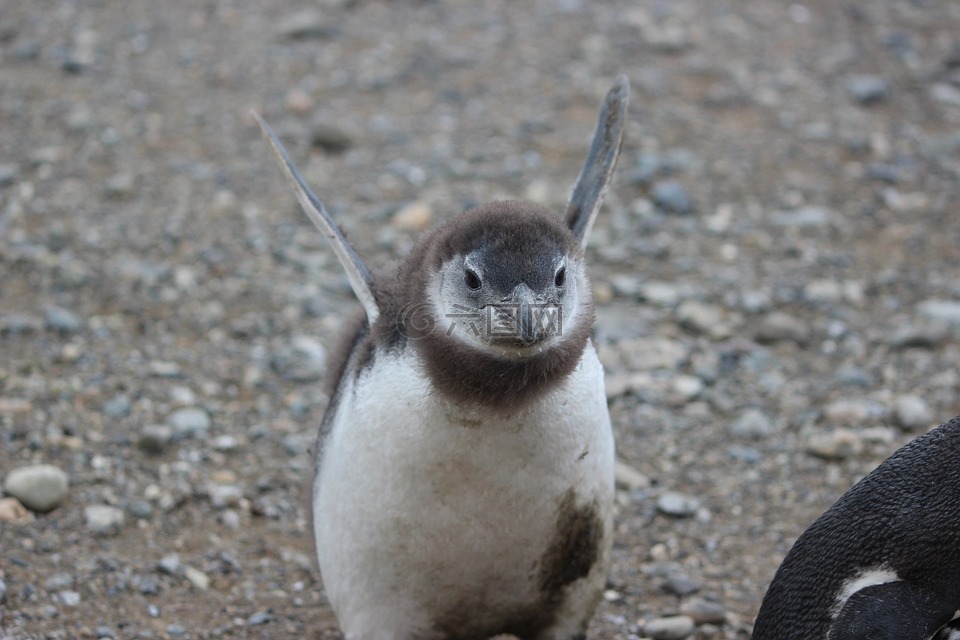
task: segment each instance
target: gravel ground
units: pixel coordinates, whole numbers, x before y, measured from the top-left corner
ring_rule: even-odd
[[[37,512],[0,500],[0,638],[338,638],[315,571],[305,509],[312,440],[326,401],[318,381],[328,347],[355,304],[337,262],[295,203],[248,111],[255,107],[271,122],[369,264],[379,266],[404,253],[419,232],[479,201],[518,196],[560,209],[582,161],[601,97],[618,71],[632,78],[633,102],[621,166],[588,250],[600,310],[596,330],[622,462],[614,569],[590,633],[593,638],[746,638],[767,584],[794,538],[850,485],[909,439],[960,411],[960,224],[960,4],[930,0],[856,2],[755,0],[448,2],[321,0],[315,4],[244,0],[159,4],[145,0],[50,3],[0,0],[0,475],[31,465],[52,465],[6,482]]]

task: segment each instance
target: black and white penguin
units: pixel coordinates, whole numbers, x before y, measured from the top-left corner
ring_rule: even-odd
[[[763,600],[753,631],[754,640],[960,640],[960,437],[960,416],[909,442],[847,492],[800,536],[779,568]]]
[[[600,362],[590,340],[594,309],[583,249],[617,162],[626,118],[629,82],[621,75],[603,102],[595,137],[563,217],[524,201],[495,202],[468,210],[423,237],[397,271],[384,278],[373,278],[264,122],[259,120],[306,212],[331,241],[366,315],[347,339],[343,357],[332,365],[332,397],[320,430],[312,506],[318,561],[326,593],[347,640],[474,640],[507,633],[525,639],[581,639],[603,590],[609,566],[612,529],[614,446]]]

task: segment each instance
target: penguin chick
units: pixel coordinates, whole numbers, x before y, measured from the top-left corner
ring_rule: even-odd
[[[754,640],[960,640],[960,490],[960,416],[905,445],[847,492],[800,536],[779,568],[763,600],[753,631]]]
[[[319,568],[329,600],[347,640],[475,640],[508,633],[524,640],[581,639],[603,589],[609,566],[612,532],[614,444],[604,391],[602,368],[590,340],[594,311],[583,250],[618,158],[626,115],[629,82],[621,75],[605,98],[589,153],[562,218],[534,204],[512,201],[491,203],[467,211],[423,237],[394,275],[374,280],[316,196],[310,191],[269,127],[257,117],[308,215],[330,240],[365,311],[365,322],[348,336],[345,356],[331,367],[335,386],[319,434],[312,507]]]

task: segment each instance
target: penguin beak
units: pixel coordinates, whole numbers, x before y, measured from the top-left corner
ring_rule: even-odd
[[[544,333],[541,321],[543,301],[538,299],[533,290],[526,283],[521,283],[513,291],[511,297],[511,307],[515,316],[517,336],[522,343],[529,345],[539,341],[544,337]]]

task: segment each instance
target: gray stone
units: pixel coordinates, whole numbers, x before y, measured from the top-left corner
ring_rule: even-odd
[[[621,461],[617,460],[614,467],[614,472],[615,482],[617,486],[630,491],[633,491],[646,488],[650,486],[650,480],[643,474],[639,471]]]
[[[888,97],[890,89],[889,85],[885,79],[881,76],[873,74],[860,74],[851,76],[847,79],[846,88],[851,97],[861,104],[865,105],[877,103],[884,100]]]
[[[26,507],[30,510],[43,513],[53,510],[65,501],[69,492],[69,479],[66,473],[57,467],[46,464],[39,464],[15,469],[8,474],[4,482],[4,490],[7,494],[16,498]]]
[[[74,585],[75,581],[74,577],[70,574],[61,572],[52,575],[45,579],[43,583],[44,589],[52,592],[59,591],[70,588]]]
[[[769,436],[772,432],[772,427],[770,418],[760,410],[751,408],[740,414],[730,425],[729,431],[732,436],[740,438],[755,439],[761,439]]]
[[[273,621],[276,617],[272,614],[268,612],[256,612],[249,617],[247,621],[249,626],[259,626]]]
[[[686,300],[677,307],[675,314],[678,324],[692,331],[703,334],[715,339],[722,339],[730,337],[732,330],[728,317],[723,308],[718,306],[693,300]]]
[[[680,299],[680,293],[676,286],[664,282],[650,281],[638,285],[637,289],[637,293],[640,299],[651,304],[664,307],[669,307],[675,305]]]
[[[163,557],[157,564],[157,569],[162,573],[172,576],[178,575],[182,568],[181,560],[178,554],[170,554]]]
[[[40,330],[44,325],[43,320],[36,316],[26,314],[14,313],[11,313],[0,316],[0,334],[20,334],[31,333]]]
[[[83,330],[85,323],[81,318],[72,312],[61,307],[51,306],[45,310],[45,319],[46,325],[49,329],[63,333],[76,333]]]
[[[125,521],[125,515],[122,509],[108,505],[91,505],[84,508],[84,519],[87,527],[94,532],[104,534],[112,534],[117,532],[123,525]]]
[[[214,450],[222,452],[230,452],[235,450],[239,447],[239,442],[237,438],[231,435],[222,435],[213,439],[211,445]]]
[[[310,382],[318,380],[324,375],[326,363],[326,356],[324,348],[315,340],[306,336],[296,336],[273,357],[270,364],[278,374],[285,379],[292,382]]]
[[[0,188],[6,187],[12,185],[15,181],[19,172],[19,168],[16,164],[10,163],[0,163]]]
[[[125,394],[119,394],[103,404],[103,413],[108,416],[113,417],[122,417],[130,414],[132,406],[130,398]]]
[[[952,326],[960,326],[960,301],[950,300],[929,299],[920,303],[917,307],[918,313],[929,320],[945,322]]]
[[[695,629],[695,624],[692,618],[686,615],[680,615],[668,617],[658,618],[648,621],[643,627],[644,634],[654,640],[682,640],[692,635]]]
[[[926,401],[922,398],[916,395],[902,395],[895,400],[893,409],[893,413],[896,423],[901,427],[907,430],[912,430],[928,428],[934,423],[934,418],[933,413]]]
[[[335,125],[326,122],[318,121],[312,124],[309,135],[312,145],[329,153],[342,153],[351,147],[353,143],[352,137],[346,131]]]
[[[126,172],[121,172],[109,177],[104,184],[105,193],[108,198],[121,199],[128,197],[134,192],[135,186],[135,177],[132,173]]]
[[[186,407],[173,411],[167,418],[167,423],[177,434],[188,437],[194,437],[201,436],[207,432],[211,425],[211,420],[207,411],[200,407]]]
[[[842,398],[831,402],[824,406],[823,411],[825,420],[829,425],[850,426],[857,426],[882,416],[883,410],[880,405],[869,400],[853,398],[852,399]]]
[[[277,24],[277,32],[281,37],[289,39],[299,39],[325,37],[335,34],[337,30],[326,21],[317,9],[304,9],[281,18]]]
[[[243,488],[237,485],[209,484],[206,489],[207,494],[213,507],[217,509],[221,509],[232,506],[236,506],[244,496]]]
[[[73,607],[78,606],[81,601],[81,597],[78,592],[71,590],[66,590],[58,593],[58,598],[64,606]]]
[[[127,506],[127,510],[133,518],[142,519],[148,519],[152,514],[152,505],[146,500],[137,499],[130,502]]]
[[[893,331],[888,340],[889,345],[898,348],[934,348],[946,341],[950,335],[950,326],[948,322],[941,320],[933,320],[915,324],[911,323],[902,325]]]
[[[0,604],[4,604],[6,598],[7,588],[5,581],[0,577]]]
[[[668,574],[663,586],[668,592],[681,597],[693,594],[700,590],[700,585],[694,580],[684,573],[673,571]]]
[[[719,603],[701,598],[691,598],[683,603],[680,608],[681,613],[690,617],[696,625],[709,624],[723,624],[726,620],[726,609]]]
[[[841,460],[860,454],[864,445],[855,432],[843,428],[827,432],[814,433],[808,440],[806,446],[806,451],[814,456],[829,460]]]
[[[173,437],[173,429],[166,425],[153,424],[145,426],[138,441],[138,446],[147,453],[156,454],[162,453],[172,441]]]
[[[655,205],[662,210],[669,213],[682,214],[687,214],[692,213],[694,209],[694,205],[693,201],[682,183],[672,180],[669,180],[656,183],[651,192],[651,198]]]
[[[775,311],[764,316],[755,332],[755,339],[761,343],[772,343],[790,341],[802,345],[806,344],[810,337],[810,332],[806,324],[802,320],[782,312]]]
[[[212,579],[204,572],[193,567],[187,566],[184,569],[184,576],[191,584],[195,588],[200,591],[206,591],[209,587]]]
[[[829,224],[833,214],[827,209],[820,207],[804,207],[793,210],[778,211],[773,213],[770,217],[770,221],[776,226],[783,227],[790,227],[807,228],[820,227]]]
[[[175,623],[170,623],[165,629],[165,631],[169,636],[178,638],[186,636],[188,632],[187,628],[182,625]]]
[[[657,509],[664,514],[679,517],[688,517],[694,515],[699,508],[699,501],[695,498],[678,492],[668,491],[660,496],[657,501]]]
[[[109,627],[99,626],[94,629],[94,633],[97,639],[107,639],[116,640],[118,637],[113,629]]]

